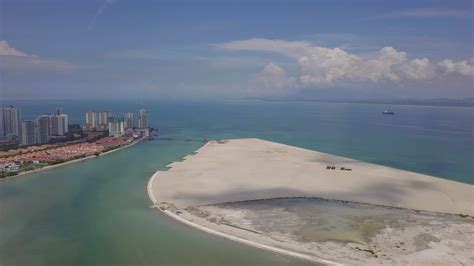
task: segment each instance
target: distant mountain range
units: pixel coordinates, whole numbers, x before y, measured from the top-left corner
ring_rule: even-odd
[[[341,97],[325,95],[326,97],[319,95],[321,94],[304,92],[285,96],[261,97],[253,97],[247,99],[252,99],[275,102],[324,102],[347,103],[357,103],[380,104],[407,105],[443,106],[451,106],[474,107],[474,97],[471,97],[459,99],[439,98],[425,99],[415,99],[393,98],[363,98],[368,95],[362,95],[357,98],[350,99]]]

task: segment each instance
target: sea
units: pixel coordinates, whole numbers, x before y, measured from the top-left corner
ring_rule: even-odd
[[[146,190],[147,182],[156,170],[166,170],[166,165],[191,153],[203,145],[202,139],[259,138],[420,173],[474,185],[474,108],[342,103],[237,101],[218,101],[86,100],[1,101],[3,105],[12,104],[21,109],[23,119],[33,119],[42,113],[52,113],[56,107],[63,107],[71,123],[84,123],[86,110],[94,109],[98,111],[107,110],[116,115],[134,111],[136,117],[140,108],[148,109],[150,126],[157,129],[159,137],[107,155],[41,172],[0,181],[0,265],[262,265],[314,265],[303,261],[260,250],[201,232],[176,222],[152,208]],[[395,115],[382,115],[385,109],[395,112]]]

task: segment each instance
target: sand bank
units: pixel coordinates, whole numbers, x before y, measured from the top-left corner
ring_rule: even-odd
[[[176,220],[194,228],[210,234],[228,239],[233,241],[280,254],[281,254],[296,258],[313,262],[322,263],[326,265],[341,265],[339,263],[312,255],[298,252],[282,248],[275,247],[271,242],[267,244],[262,243],[261,239],[254,239],[251,237],[246,237],[241,230],[235,230],[238,232],[228,232],[233,228],[224,228],[228,230],[219,230],[219,228],[215,228],[203,219],[195,222],[196,217],[189,214],[190,213],[184,212],[189,215],[183,215],[182,211],[175,213],[176,210],[169,210],[162,207],[156,199],[153,192],[154,191],[153,187],[154,181],[160,172],[158,170],[150,179],[147,186],[147,192],[153,204],[153,206],[165,214]]]
[[[474,186],[426,175],[368,163],[346,158],[257,139],[235,139],[221,144],[214,141],[208,143],[192,155],[187,156],[184,161],[170,164],[171,169],[162,173],[155,178],[154,192],[159,202],[171,203],[181,209],[191,206],[250,200],[289,197],[313,197],[348,201],[437,212],[474,215]],[[328,166],[335,166],[335,170],[326,169]],[[349,167],[350,171],[340,169]]]
[[[184,161],[172,163],[168,171],[155,173],[148,183],[148,193],[155,207],[175,219],[200,230],[256,247],[306,260],[327,264],[347,263],[357,265],[380,264],[399,265],[427,263],[464,264],[473,262],[470,252],[474,246],[474,219],[470,217],[465,218],[453,214],[464,214],[473,215],[474,186],[429,176],[275,143],[256,139],[238,139],[224,142],[209,142],[193,155],[186,156]],[[314,229],[314,222],[306,217],[284,215],[277,219],[287,208],[252,212],[241,202],[261,199],[290,198],[296,197],[317,198],[335,200],[346,208],[354,202],[364,204],[362,209],[382,208],[382,213],[393,212],[388,220],[377,215],[362,217],[357,209],[350,211],[357,214],[347,216],[347,210],[334,220],[345,220],[344,226],[364,229],[356,232],[350,230],[349,239],[340,236],[328,235],[321,239],[320,231]],[[286,224],[270,227],[259,225],[265,213],[271,213],[269,221],[290,217]],[[229,202],[242,204],[242,209],[231,208]],[[296,224],[302,222],[311,227],[304,227],[299,228]],[[298,228],[294,233],[289,228]],[[335,169],[326,169],[333,165]]]

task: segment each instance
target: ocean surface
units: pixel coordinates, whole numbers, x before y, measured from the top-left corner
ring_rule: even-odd
[[[314,103],[273,103],[253,101],[227,102],[94,101],[14,101],[0,104],[13,104],[22,110],[23,119],[32,119],[45,112],[52,112],[55,107],[64,107],[72,123],[84,123],[85,113],[88,109],[107,110],[119,115],[131,111],[137,113],[142,106],[149,110],[150,126],[158,128],[160,137],[108,155],[38,173],[0,181],[0,265],[254,265],[305,265],[305,262],[259,250],[200,232],[178,223],[149,207],[151,203],[146,192],[146,185],[152,174],[170,162],[177,160],[199,148],[204,138],[237,138],[254,137],[421,173],[474,185],[474,108],[453,107],[391,106],[370,104]],[[395,111],[395,115],[381,115],[384,109]],[[196,141],[183,141],[185,137],[192,137]]]

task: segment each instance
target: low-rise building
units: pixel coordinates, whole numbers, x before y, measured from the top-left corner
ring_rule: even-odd
[[[17,164],[12,162],[9,163],[0,165],[0,171],[10,173],[15,173],[19,172],[20,168],[21,167]]]

